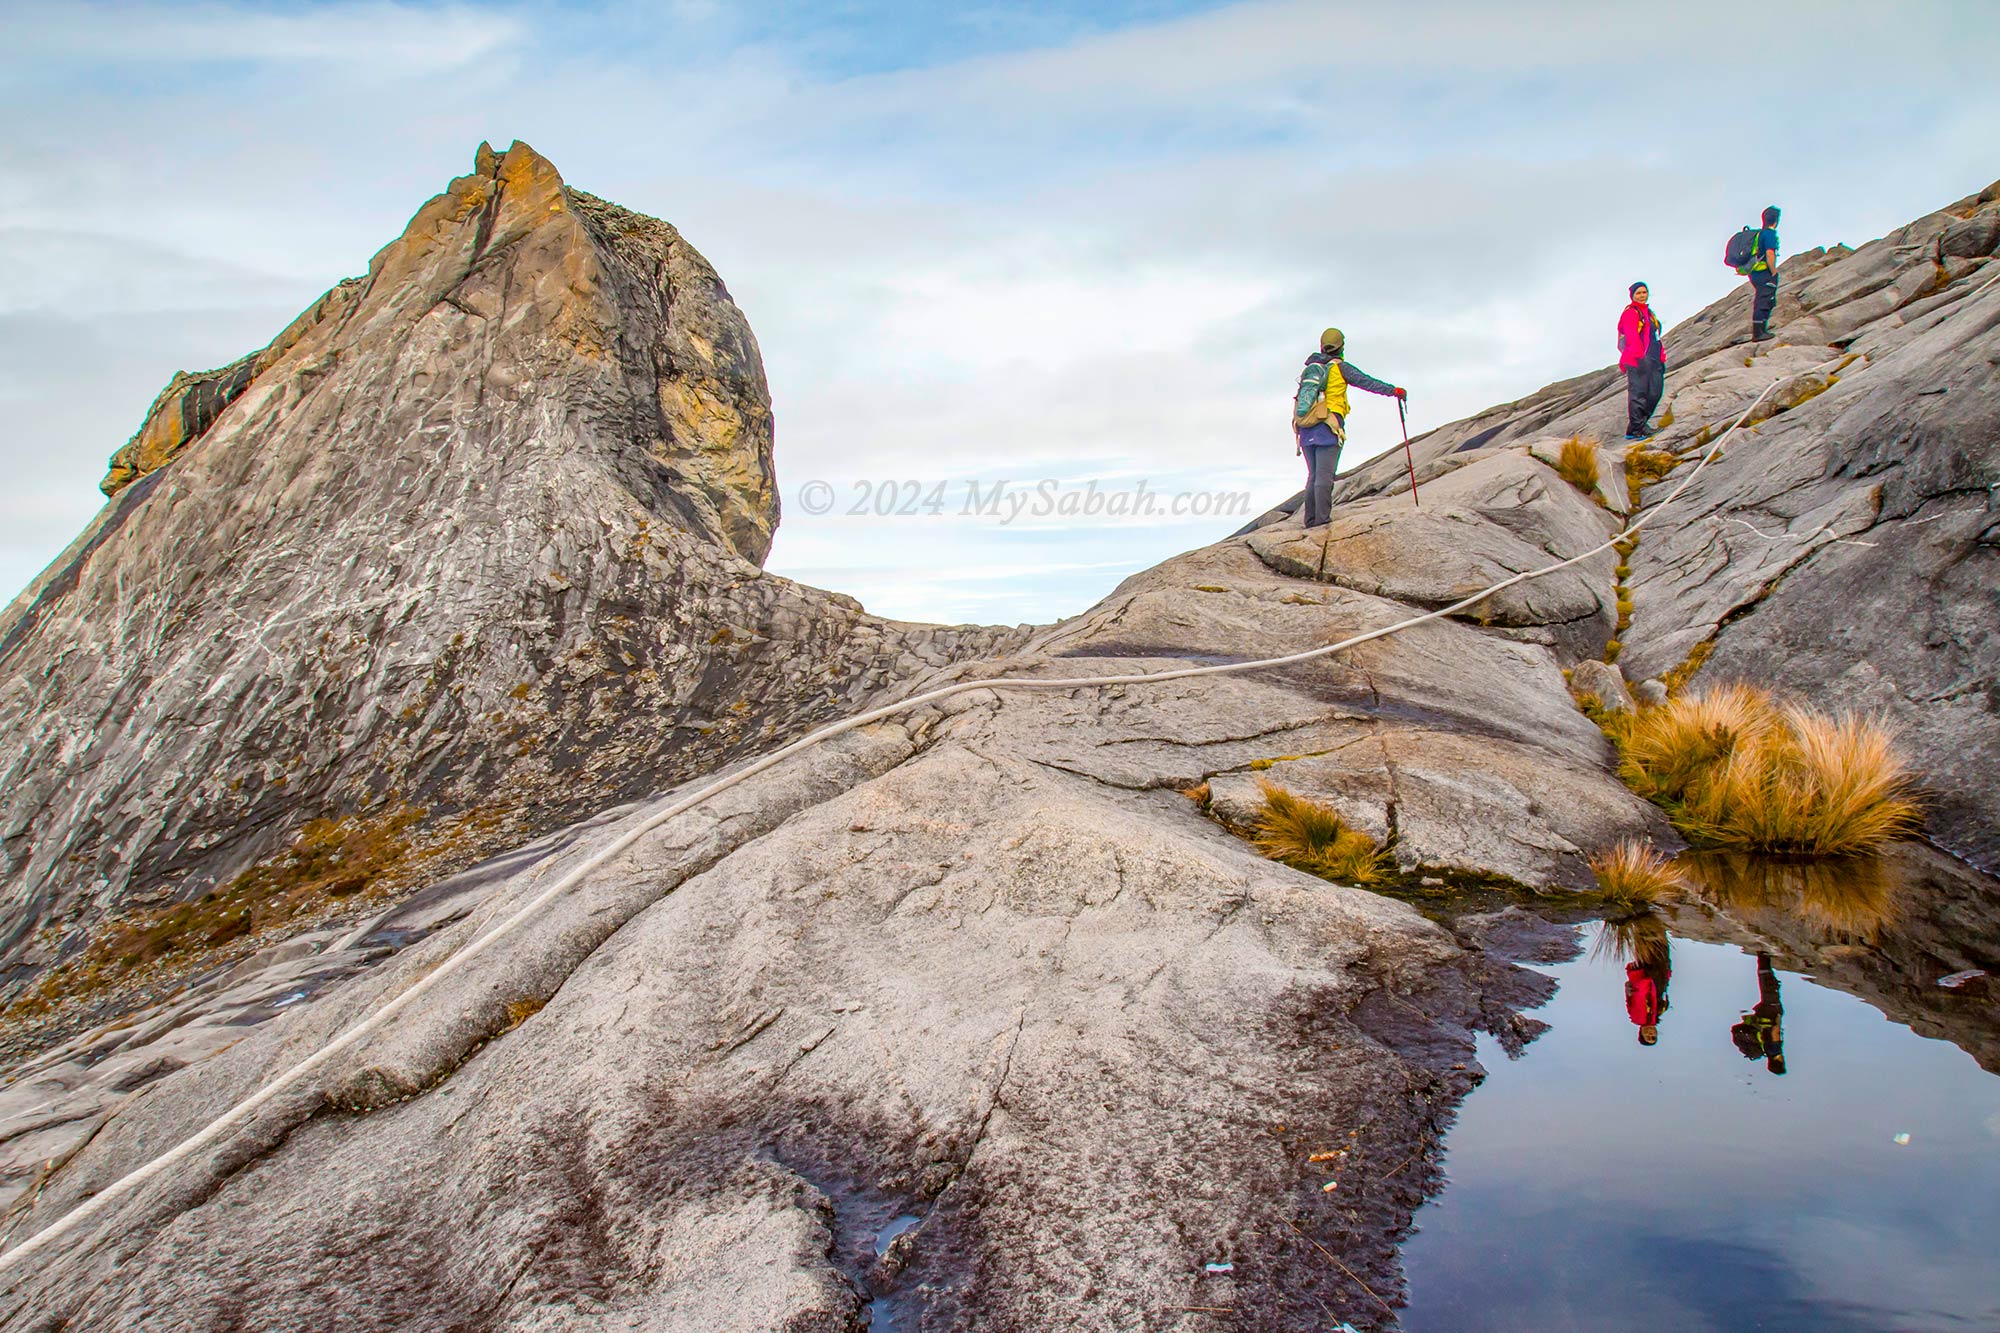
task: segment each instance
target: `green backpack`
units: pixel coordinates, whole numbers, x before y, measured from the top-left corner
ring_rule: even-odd
[[[1326,362],[1314,358],[1308,360],[1302,371],[1295,397],[1293,420],[1294,427],[1303,427],[1325,420],[1325,394],[1328,376]]]

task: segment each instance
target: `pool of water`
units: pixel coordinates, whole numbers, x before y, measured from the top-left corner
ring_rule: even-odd
[[[1928,898],[1902,920],[1874,908],[1785,923],[1756,917],[1769,904],[1740,901],[1650,920],[1645,931],[1581,925],[1578,957],[1546,968],[1560,989],[1536,1015],[1551,1026],[1514,1061],[1482,1037],[1486,1081],[1466,1100],[1445,1142],[1446,1187],[1419,1211],[1403,1254],[1410,1300],[1401,1322],[1411,1332],[1488,1330],[1994,1330],[2000,1327],[2000,1079],[1988,1071],[2000,1014],[1991,981],[1943,988],[1968,927],[1958,906],[1942,914]],[[1666,985],[1652,1045],[1640,1042],[1645,991],[1628,1007],[1628,962]],[[1906,1023],[1953,1038],[1922,1037]]]

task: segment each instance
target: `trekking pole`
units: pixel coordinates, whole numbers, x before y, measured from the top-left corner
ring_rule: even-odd
[[[1412,487],[1413,506],[1421,508],[1418,496],[1418,489],[1407,429],[1406,399],[1397,398],[1399,415],[1401,422],[1407,464]]]

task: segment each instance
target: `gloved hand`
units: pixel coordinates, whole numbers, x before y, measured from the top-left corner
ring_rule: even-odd
[[[1398,387],[1393,390],[1394,396],[1400,400],[1407,400],[1407,390],[1402,387]]]

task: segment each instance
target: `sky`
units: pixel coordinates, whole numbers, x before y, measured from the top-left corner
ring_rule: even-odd
[[[10,596],[58,553],[100,506],[97,479],[173,372],[219,366],[263,344],[331,284],[354,273],[488,141],[529,141],[577,187],[671,221],[716,266],[757,333],[773,392],[783,520],[767,567],[905,620],[1045,622],[1086,609],[1129,574],[1226,534],[1299,489],[1287,413],[1300,362],[1328,323],[1344,328],[1354,365],[1408,389],[1412,434],[1608,363],[1628,283],[1643,278],[1669,324],[1727,293],[1721,244],[1768,202],[1784,206],[1784,250],[1867,240],[2000,178],[2000,5],[1989,0],[1735,4],[1037,1],[1003,5],[864,3],[113,3],[0,0],[0,470],[0,587]],[[1357,394],[1346,464],[1401,444],[1393,405]]]

